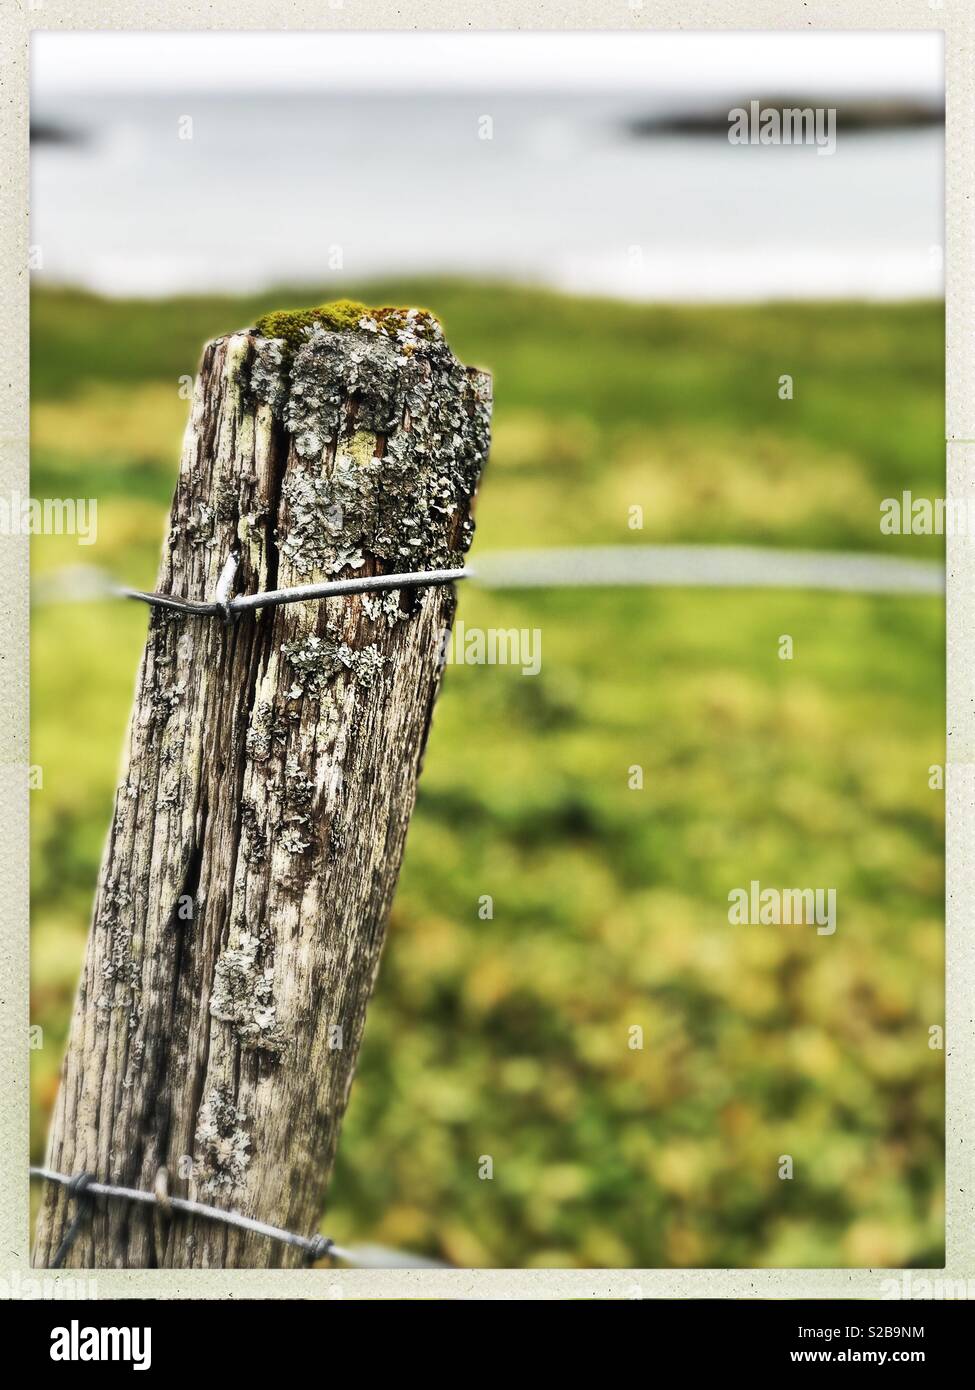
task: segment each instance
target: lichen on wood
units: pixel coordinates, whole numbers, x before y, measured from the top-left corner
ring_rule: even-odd
[[[51,1166],[145,1189],[165,1166],[174,1194],[230,1205],[262,1220],[312,1233],[318,1226],[415,794],[415,784],[455,602],[450,586],[342,597],[243,614],[230,624],[153,609],[49,1145]],[[237,592],[254,592],[342,574],[456,566],[471,541],[471,505],[488,448],[490,381],[455,360],[434,317],[424,312],[345,304],[263,318],[257,327],[207,344],[191,409],[157,588],[192,599],[210,599],[229,553],[238,552]],[[73,1266],[252,1266],[296,1263],[297,1253],[244,1232],[202,1222],[155,1222],[140,1209],[98,1204],[67,1258]],[[49,1189],[40,1215],[34,1263],[48,1264],[70,1214],[62,1189]]]

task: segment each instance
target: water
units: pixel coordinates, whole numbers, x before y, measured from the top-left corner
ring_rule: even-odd
[[[82,285],[112,295],[254,290],[281,283],[334,287],[377,276],[442,274],[502,278],[578,292],[667,301],[839,297],[900,298],[943,294],[943,132],[934,128],[844,136],[841,126],[834,156],[819,155],[813,147],[732,147],[724,135],[632,137],[625,122],[655,110],[641,93],[528,96],[496,92],[478,94],[225,96],[82,97],[38,102],[33,117],[87,133],[82,144],[39,144],[33,152],[32,243],[42,249],[41,280]],[[192,119],[192,139],[179,139],[181,117]]]

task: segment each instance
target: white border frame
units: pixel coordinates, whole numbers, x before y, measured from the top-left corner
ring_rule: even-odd
[[[946,77],[946,294],[947,328],[946,436],[948,494],[975,503],[975,103],[975,9],[968,0],[637,0],[566,0],[556,9],[540,0],[454,0],[454,6],[414,0],[406,15],[397,0],[340,0],[334,10],[315,0],[291,0],[281,17],[263,0],[21,0],[0,10],[0,49],[5,95],[0,137],[0,488],[29,493],[28,396],[28,67],[30,30],[518,30],[944,30]],[[290,1271],[95,1271],[98,1297],[433,1298],[879,1298],[905,1272],[891,1269],[595,1270],[338,1270]],[[946,998],[947,1135],[946,1267],[910,1271],[912,1279],[975,1281],[975,1008],[975,940],[972,905],[975,893],[975,537],[953,537],[947,555]],[[29,567],[27,538],[0,548],[4,600],[0,612],[0,899],[7,907],[0,925],[0,1071],[5,1083],[0,1128],[0,1277],[13,1290],[42,1275],[48,1297],[63,1280],[68,1296],[81,1272],[31,1271],[28,1244],[28,948]]]

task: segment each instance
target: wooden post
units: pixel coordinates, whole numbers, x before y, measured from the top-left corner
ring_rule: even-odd
[[[152,610],[49,1144],[51,1169],[150,1190],[166,1169],[170,1194],[193,1198],[310,1235],[318,1228],[398,871],[456,598],[450,585],[288,604],[224,620]],[[265,318],[257,327],[207,344],[198,377],[156,589],[188,598],[210,600],[232,551],[239,555],[235,592],[250,593],[347,575],[455,567],[471,541],[471,505],[488,448],[490,378],[456,362],[434,318],[420,311],[375,310],[344,304]],[[97,1199],[65,1262],[74,1267],[260,1267],[299,1264],[302,1252],[226,1226]],[[75,1209],[62,1188],[48,1186],[39,1220],[33,1263],[49,1264]]]

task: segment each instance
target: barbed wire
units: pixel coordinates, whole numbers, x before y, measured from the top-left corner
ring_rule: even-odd
[[[211,600],[196,600],[129,587],[95,566],[73,566],[33,581],[32,600],[36,603],[116,597],[127,598],[188,615],[233,618],[243,612],[290,603],[353,594],[426,587],[467,580],[487,589],[638,587],[681,587],[723,589],[798,589],[855,593],[941,595],[945,592],[945,569],[942,562],[871,553],[810,551],[727,545],[627,545],[484,552],[473,567],[353,577],[231,597],[237,566],[236,553],[227,558]]]
[[[221,616],[228,620],[241,612],[327,597],[398,589],[443,585],[471,576],[471,571],[465,568],[354,577],[230,597],[237,566],[237,555],[231,555],[225,565],[211,601],[188,600],[169,595],[138,590],[120,585],[114,587],[119,596],[144,602],[150,605],[199,616]]]
[[[218,1208],[190,1199],[171,1196],[165,1191],[146,1191],[97,1181],[89,1173],[65,1174],[47,1168],[31,1166],[28,1172],[31,1178],[61,1185],[67,1189],[69,1197],[79,1201],[79,1208],[68,1228],[51,1263],[51,1267],[60,1267],[80,1230],[91,1198],[100,1197],[151,1206],[165,1214],[173,1211],[243,1230],[304,1250],[308,1264],[326,1257],[338,1259],[353,1265],[358,1263],[354,1252],[338,1245],[331,1239],[322,1235],[304,1236],[239,1213]]]

